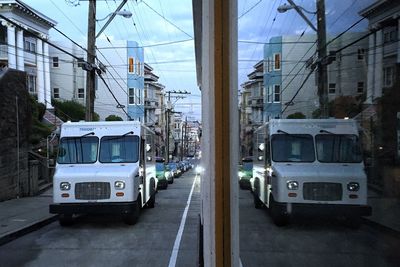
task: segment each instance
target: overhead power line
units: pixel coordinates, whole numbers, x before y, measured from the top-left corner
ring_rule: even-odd
[[[143,3],[150,9],[166,21],[170,24],[174,26],[177,29],[191,38],[193,38],[193,36],[189,34],[182,29],[178,26],[169,20],[164,16],[157,11],[149,5],[144,1],[141,1],[141,3]]]

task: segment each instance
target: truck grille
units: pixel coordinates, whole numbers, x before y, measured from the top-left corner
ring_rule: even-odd
[[[110,199],[110,184],[107,182],[85,182],[83,183],[76,183],[75,186],[75,199],[88,200]]]
[[[303,196],[304,200],[327,201],[337,201],[342,200],[342,185],[339,183],[318,183],[310,182],[308,183],[304,183],[303,186]]]

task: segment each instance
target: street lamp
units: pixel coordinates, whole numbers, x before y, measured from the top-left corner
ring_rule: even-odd
[[[289,10],[294,9],[297,11],[297,12],[306,22],[314,31],[318,32],[317,28],[316,28],[310,20],[306,17],[302,11],[304,11],[311,14],[315,14],[318,12],[312,12],[307,10],[302,7],[295,4],[292,0],[288,0],[288,3],[289,1],[290,5],[285,4],[278,7],[277,10],[280,13],[284,13]]]
[[[119,15],[124,17],[125,18],[130,18],[132,17],[132,13],[131,12],[126,10],[121,10],[123,11],[116,11],[109,14],[105,17],[101,19],[96,19],[96,22],[102,21],[110,17],[108,21],[106,22],[102,28],[97,34],[95,37],[96,38],[98,38],[100,35],[110,23],[116,15]]]
[[[124,17],[125,18],[131,18],[132,14],[131,12],[124,9],[125,10],[121,11],[112,12],[105,17],[101,19],[96,19],[97,22],[105,20],[107,18],[112,15],[119,15]]]
[[[304,8],[300,6],[294,5],[287,5],[285,2],[285,4],[278,7],[277,10],[279,13],[283,13],[287,11],[295,8],[296,7],[300,8],[302,10],[307,13],[312,14],[316,14],[316,12],[309,11]]]

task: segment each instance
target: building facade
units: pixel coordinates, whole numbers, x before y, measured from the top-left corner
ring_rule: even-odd
[[[86,87],[86,71],[83,70],[82,66],[85,56],[85,52],[73,43],[55,42],[56,44],[82,60],[79,60],[51,46],[49,50],[50,62],[50,81],[53,99],[62,101],[67,100],[73,100],[85,106],[86,93],[85,95]]]
[[[95,112],[99,114],[101,120],[105,120],[108,116],[113,115],[119,116],[125,120],[135,120],[144,122],[144,64],[143,60],[144,56],[143,48],[139,46],[137,42],[131,41],[113,41],[113,46],[109,45],[108,41],[104,40],[97,40],[96,43],[98,49],[97,56],[104,66],[102,76],[105,82],[97,76],[96,87]]]
[[[4,16],[19,26],[0,18],[0,68],[5,67],[25,71],[27,75],[27,83],[29,92],[33,95],[37,96],[38,102],[46,105],[47,109],[52,109],[51,100],[50,69],[49,47],[48,43],[43,41],[49,38],[49,30],[56,25],[56,22],[19,0],[0,0],[0,14]]]
[[[264,68],[263,60],[254,65],[254,71],[247,75],[248,79],[245,83],[241,84],[240,103],[240,129],[241,147],[241,151],[242,157],[251,156],[252,150],[252,137],[253,131],[257,128],[262,125],[263,121],[264,113],[263,111],[264,107],[264,96],[263,73],[263,66]]]
[[[313,112],[319,108],[319,99],[317,93],[316,75],[314,71],[309,75],[314,62],[316,61],[316,35],[305,35],[303,36],[281,36],[271,38],[269,43],[264,45],[264,85],[265,89],[264,108],[264,120],[267,121],[272,118],[285,118],[290,115],[296,113],[301,113],[307,118],[313,118]],[[331,57],[332,62],[328,67],[328,94],[330,102],[342,96],[349,96],[357,98],[359,102],[365,94],[367,81],[367,60],[366,53],[369,42],[365,39],[339,52],[335,52],[341,48],[364,35],[366,33],[347,33],[337,38],[334,36],[327,38],[328,45],[326,50]]]

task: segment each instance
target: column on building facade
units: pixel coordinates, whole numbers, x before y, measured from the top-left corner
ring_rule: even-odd
[[[44,45],[44,75],[45,81],[44,79],[45,92],[46,108],[53,108],[51,104],[51,94],[50,75],[50,68],[49,51],[49,47],[48,43],[45,42]]]
[[[37,81],[36,79],[38,102],[46,105],[45,96],[44,77],[44,72],[43,53],[43,44],[42,40],[38,39],[37,40]]]
[[[24,45],[23,30],[19,30],[21,29],[17,30],[17,47],[16,51],[17,57],[16,59],[17,63],[17,69],[21,71],[23,71],[25,70],[24,65]]]
[[[374,98],[380,97],[382,96],[383,78],[383,32],[384,31],[380,30],[376,32],[376,38],[375,63],[375,67],[374,80],[375,78],[374,85]]]
[[[368,66],[367,85],[367,92],[365,104],[372,104],[373,101],[375,97],[374,94],[374,81],[375,79],[374,75],[376,66],[375,65],[375,56],[376,58],[375,49],[376,33],[374,33],[369,36],[368,62]]]
[[[11,25],[7,25],[7,36],[8,54],[8,67],[11,68],[16,69],[16,57],[17,53],[16,52],[15,31],[15,27]]]

